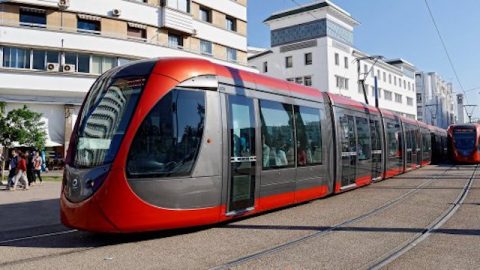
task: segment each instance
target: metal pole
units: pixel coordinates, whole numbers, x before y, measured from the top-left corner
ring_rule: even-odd
[[[378,108],[379,108],[378,87],[378,80],[377,76],[374,76],[374,84],[375,100],[375,107]]]

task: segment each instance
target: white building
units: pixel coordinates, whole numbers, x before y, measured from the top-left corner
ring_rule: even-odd
[[[464,95],[462,94],[457,94],[457,104],[456,102],[457,108],[457,112],[456,123],[460,124],[464,124],[465,122],[464,103]]]
[[[379,92],[379,105],[412,118],[416,117],[414,66],[401,59],[389,61],[366,59],[369,55],[354,48],[353,35],[354,29],[359,23],[347,12],[328,0],[323,0],[273,14],[264,21],[271,28],[271,48],[259,54],[249,57],[249,65],[258,69],[261,73],[338,94],[346,96],[359,101],[365,102],[363,94],[358,83],[359,78],[363,79],[368,74],[365,80],[370,104],[374,104],[374,76],[377,76]],[[359,57],[365,60],[356,61]]]
[[[113,67],[132,60],[157,57],[180,56],[205,58],[215,62],[239,68],[253,70],[247,67],[247,42],[246,38],[247,24],[246,0],[220,0],[214,1],[196,0],[16,0],[0,0],[0,101],[7,102],[7,110],[20,107],[26,104],[34,111],[42,113],[47,126],[48,137],[47,146],[58,155],[63,156],[81,103],[89,88],[98,75]]]
[[[416,79],[418,119],[423,122],[443,128],[446,128],[450,125],[455,123],[456,113],[456,101],[454,96],[452,83],[444,80],[435,72],[416,72]]]

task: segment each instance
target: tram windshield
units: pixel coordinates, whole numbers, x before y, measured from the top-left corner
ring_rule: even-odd
[[[475,147],[475,143],[476,135],[475,129],[471,128],[458,128],[453,130],[453,137],[454,143],[456,148],[460,150],[471,150]]]
[[[79,167],[90,167],[97,166],[112,162],[125,131],[146,81],[146,78],[139,77],[121,78],[112,79],[107,76],[96,82],[87,99],[80,117],[81,117],[75,154],[75,165]]]

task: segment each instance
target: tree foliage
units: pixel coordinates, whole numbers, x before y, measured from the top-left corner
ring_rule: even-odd
[[[0,144],[7,148],[11,148],[14,142],[17,142],[18,144],[36,148],[37,149],[43,149],[46,141],[46,136],[45,123],[41,119],[42,114],[32,111],[25,105],[21,108],[12,110],[5,114],[5,103],[0,103]]]

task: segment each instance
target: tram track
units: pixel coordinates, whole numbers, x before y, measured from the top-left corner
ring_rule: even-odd
[[[468,180],[465,184],[463,190],[457,197],[450,207],[445,211],[436,219],[425,228],[410,239],[393,249],[383,255],[376,260],[367,264],[360,269],[369,269],[374,270],[381,269],[403,255],[423,241],[427,239],[434,231],[438,229],[444,224],[453,216],[463,203],[472,187],[479,165],[476,165],[474,170],[472,174]]]
[[[342,230],[341,228],[364,220],[393,206],[405,200],[410,196],[426,187],[436,180],[440,180],[442,176],[452,170],[453,166],[451,166],[439,174],[432,176],[429,180],[411,188],[412,190],[392,199],[380,206],[363,214],[317,232],[287,242],[234,260],[213,268],[211,269],[226,269],[237,266],[250,261],[264,257],[270,254],[278,252],[313,238],[325,236],[333,232]],[[86,252],[103,247],[107,245],[115,244],[116,240],[108,243],[101,241],[101,243],[97,243],[90,246],[52,254],[42,255],[8,262],[0,263],[0,267],[11,266],[29,262],[33,262],[49,258],[53,258]],[[57,232],[38,234],[0,241],[0,245],[8,246],[17,242],[21,243],[23,241],[51,241],[52,238],[71,234],[80,231],[74,230],[64,230]],[[122,241],[117,242],[122,244]]]
[[[455,167],[452,164],[450,167],[439,174],[433,176],[429,180],[411,188],[411,190],[394,199],[390,200],[382,205],[363,214],[318,231],[289,241],[272,247],[249,254],[209,269],[212,270],[217,270],[230,269],[234,267],[239,266],[248,262],[263,258],[269,255],[274,254],[295,246],[312,239],[326,236],[337,231],[341,231],[341,228],[351,225],[364,220],[389,208],[405,200],[412,195],[420,191],[425,187],[437,180],[442,179],[441,177],[445,175]],[[475,173],[477,166],[474,171]],[[473,178],[473,174],[471,178]]]

